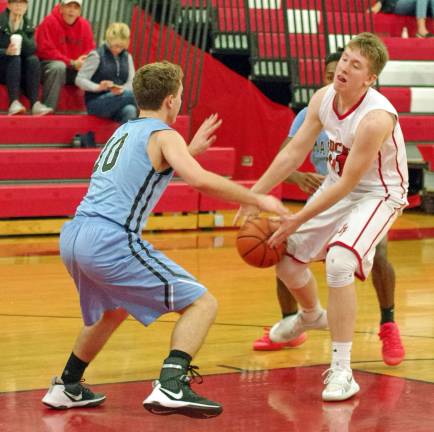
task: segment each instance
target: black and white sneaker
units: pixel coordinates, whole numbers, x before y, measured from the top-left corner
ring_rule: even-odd
[[[64,384],[60,378],[54,377],[52,380],[50,388],[42,400],[42,403],[54,409],[66,409],[78,407],[95,407],[105,402],[106,396],[98,393],[94,393],[80,382],[69,384]]]
[[[184,374],[170,378],[164,381],[156,380],[153,383],[153,390],[149,396],[143,402],[144,407],[153,414],[163,415],[178,414],[196,418],[208,418],[218,416],[223,410],[222,405],[216,402],[207,399],[199,395],[192,390],[190,386],[191,382],[195,380],[195,375],[201,379],[197,382],[202,383],[202,377],[196,372],[197,366],[190,366],[188,370],[192,376]]]

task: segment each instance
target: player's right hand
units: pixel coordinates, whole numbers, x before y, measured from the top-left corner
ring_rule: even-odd
[[[294,181],[299,187],[302,191],[309,194],[313,194],[323,182],[325,178],[324,176],[319,174],[308,172],[297,172],[298,176],[294,177]]]

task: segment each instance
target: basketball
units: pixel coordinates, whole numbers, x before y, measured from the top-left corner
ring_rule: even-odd
[[[236,246],[239,254],[246,263],[252,266],[262,268],[271,267],[279,262],[286,249],[286,241],[275,248],[270,248],[267,243],[268,240],[271,236],[279,227],[279,222],[274,221],[267,218],[257,218],[247,220],[245,224],[241,226],[236,241]]]

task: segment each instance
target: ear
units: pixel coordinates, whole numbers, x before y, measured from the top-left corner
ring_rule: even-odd
[[[367,87],[371,87],[375,82],[377,79],[378,78],[376,74],[371,73],[367,80],[366,79],[365,83]]]
[[[166,97],[166,101],[169,109],[171,109],[173,107],[174,103],[174,97],[173,95],[169,95]]]

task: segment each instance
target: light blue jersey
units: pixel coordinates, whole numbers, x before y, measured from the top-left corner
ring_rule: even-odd
[[[157,118],[141,118],[127,123],[118,128],[103,149],[94,167],[89,189],[85,197],[77,209],[76,215],[92,217],[98,216],[123,226],[126,230],[141,234],[144,225],[150,213],[162,195],[173,175],[173,170],[169,169],[160,173],[154,170],[147,154],[148,141],[153,132],[172,128]]]
[[[314,147],[311,153],[311,161],[314,166],[317,173],[323,175],[327,175],[328,171],[327,165],[327,161],[329,148],[328,143],[329,139],[327,135],[323,129],[318,136],[315,143]],[[305,119],[307,111],[307,107],[299,112],[293,121],[288,136],[290,137],[294,137],[296,133],[303,123]]]
[[[143,227],[150,213],[167,186],[173,174],[172,168],[160,173],[155,171],[147,154],[148,142],[152,132],[171,128],[158,119],[143,118],[131,121],[118,128],[103,149],[95,165],[88,192],[78,208],[74,219],[63,226],[60,238],[60,251],[62,258],[78,289],[83,318],[86,325],[91,325],[98,321],[105,311],[122,308],[147,326],[164,313],[181,310],[188,306],[205,293],[206,289],[190,274],[141,237]]]

